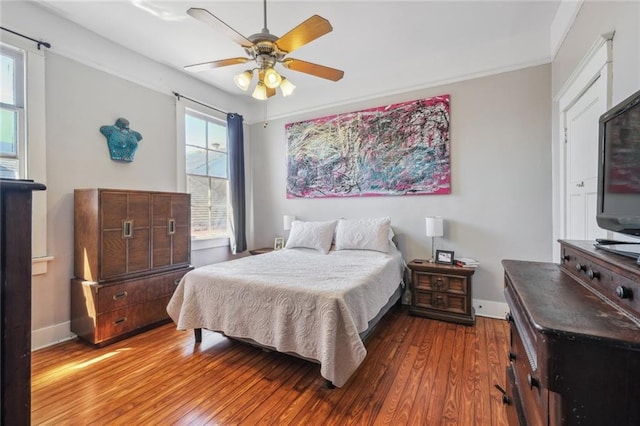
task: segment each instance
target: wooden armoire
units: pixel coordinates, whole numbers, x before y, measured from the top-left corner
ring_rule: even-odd
[[[74,193],[74,277],[71,281],[71,331],[92,344],[101,346],[168,321],[166,306],[183,274],[194,268],[190,264],[190,194],[184,193],[106,189],[77,189]]]

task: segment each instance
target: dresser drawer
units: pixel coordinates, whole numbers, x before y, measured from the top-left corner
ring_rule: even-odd
[[[95,343],[99,343],[129,332],[138,328],[143,324],[142,320],[143,316],[143,305],[139,304],[98,315],[97,322],[100,326],[95,329],[96,336]]]
[[[597,257],[589,256],[574,248],[565,246],[562,249],[561,263],[564,270],[589,287],[600,293],[633,315],[640,316],[640,283],[634,275],[622,271],[618,268],[613,267]]]
[[[169,295],[169,296],[173,294],[181,278],[185,275],[186,271],[184,269],[179,271],[162,275],[150,280],[145,286],[146,295],[145,296],[145,300],[150,300]]]
[[[146,302],[143,306],[143,320],[145,324],[151,324],[163,321],[169,318],[166,308],[172,295],[168,295],[163,297],[159,298]]]
[[[510,353],[510,360],[515,379],[516,386],[519,391],[519,397],[525,417],[528,419],[528,423],[534,425],[542,425],[547,424],[548,396],[548,392],[539,375],[539,371],[535,369],[530,360],[518,330],[515,324],[511,322],[510,327],[511,340]]]
[[[144,282],[138,281],[132,281],[119,284],[105,285],[94,285],[95,289],[97,301],[96,305],[98,314],[129,306],[144,301]]]

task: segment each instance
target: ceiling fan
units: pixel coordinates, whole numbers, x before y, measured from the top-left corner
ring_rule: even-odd
[[[289,53],[332,31],[332,27],[329,21],[317,15],[312,16],[281,37],[273,36],[267,28],[267,11],[266,0],[264,0],[264,27],[261,32],[245,37],[220,19],[205,9],[199,8],[191,8],[186,12],[194,18],[208,25],[225,34],[233,41],[243,47],[248,57],[236,57],[184,66],[185,70],[196,72],[254,61],[256,66],[235,76],[234,81],[239,88],[245,91],[249,88],[253,77],[254,71],[258,70],[258,81],[252,96],[257,99],[265,100],[274,95],[278,86],[281,90],[284,97],[291,94],[295,88],[293,84],[275,70],[275,65],[280,64],[286,68],[333,81],[339,81],[345,73],[340,70],[288,57]]]

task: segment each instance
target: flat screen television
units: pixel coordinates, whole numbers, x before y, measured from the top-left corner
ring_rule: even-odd
[[[640,91],[638,91],[602,115],[599,120],[598,199],[596,220],[599,226],[604,229],[640,238]]]

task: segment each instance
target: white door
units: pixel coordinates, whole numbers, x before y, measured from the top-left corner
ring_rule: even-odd
[[[598,150],[599,118],[607,109],[605,77],[600,76],[593,83],[565,113],[566,154],[565,159],[566,183],[565,218],[567,238],[578,240],[592,240],[606,237],[606,232],[598,227],[596,221],[597,198]]]

